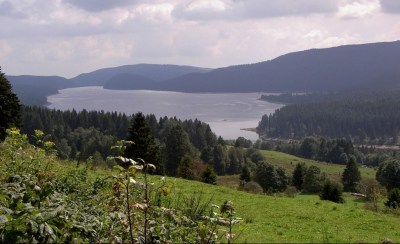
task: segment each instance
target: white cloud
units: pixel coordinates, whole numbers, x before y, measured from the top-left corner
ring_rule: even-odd
[[[198,20],[206,20],[225,19],[229,16],[231,8],[229,2],[218,0],[193,0],[195,1],[185,2],[179,3],[174,9],[172,14],[179,19]]]
[[[339,10],[337,14],[339,18],[347,19],[360,18],[369,18],[375,15],[380,9],[379,1],[377,0],[358,0],[360,1],[347,2],[347,1],[339,7]]]

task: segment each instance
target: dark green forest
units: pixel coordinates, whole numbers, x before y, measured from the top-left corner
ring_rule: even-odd
[[[185,157],[189,157],[190,165],[185,165],[193,171],[188,178],[201,178],[200,171],[204,171],[206,164],[212,166],[219,175],[239,173],[245,161],[245,153],[240,144],[243,138],[239,138],[237,147],[226,147],[223,139],[216,136],[211,130],[209,125],[198,120],[180,120],[176,118],[163,117],[158,119],[153,115],[145,115],[138,113],[131,116],[115,112],[93,111],[69,111],[51,110],[46,108],[23,106],[21,111],[22,117],[22,132],[27,134],[34,141],[35,130],[42,130],[47,136],[46,140],[55,141],[58,156],[63,159],[75,159],[79,161],[85,161],[92,156],[96,163],[103,166],[107,166],[107,156],[112,154],[111,147],[119,140],[130,140],[137,143],[137,148],[132,148],[132,155],[153,161],[158,166],[159,174],[177,175],[180,170],[180,163]],[[143,151],[155,157],[142,156]]]
[[[264,115],[259,123],[257,130],[258,134],[263,137],[274,138],[301,139],[308,136],[320,136],[334,138],[346,138],[358,144],[397,144],[400,130],[400,97],[398,92],[386,93],[385,96],[365,98],[353,99],[348,98],[337,101],[314,103],[291,104],[276,110],[272,115]]]

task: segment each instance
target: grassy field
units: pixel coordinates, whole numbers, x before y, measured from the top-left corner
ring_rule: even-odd
[[[286,171],[287,175],[291,176],[294,169],[297,163],[301,163],[303,162],[308,166],[314,165],[320,168],[322,172],[325,172],[328,176],[330,178],[338,182],[341,180],[341,175],[345,169],[345,165],[341,165],[311,160],[298,157],[284,153],[275,151],[259,150],[266,159],[267,162],[275,166],[279,166],[283,167]],[[239,187],[240,180],[238,175],[231,175],[227,176],[222,176],[218,177],[217,184],[235,189]],[[360,167],[359,169],[363,179],[375,179],[376,170],[372,168],[366,168]]]
[[[279,152],[273,151],[259,150],[265,157],[267,162],[277,166],[281,166],[286,169],[286,171],[290,174],[292,173],[297,163],[304,162],[308,166],[314,165],[320,168],[324,172],[328,174],[328,176],[334,179],[340,178],[343,171],[346,165],[341,165],[323,162],[314,161],[314,160],[305,159],[287,154]],[[360,172],[363,178],[375,178],[376,171],[371,168],[364,168],[360,167]]]
[[[321,201],[317,195],[299,195],[294,198],[275,196],[257,195],[239,191],[220,186],[211,186],[196,182],[179,179],[170,179],[175,183],[174,194],[189,194],[201,192],[205,200],[211,198],[213,203],[220,204],[225,200],[232,200],[237,208],[237,215],[245,220],[245,230],[241,235],[239,242],[256,243],[254,242],[268,243],[272,242],[279,243],[296,243],[300,242],[313,243],[329,242],[344,243],[377,243],[387,238],[396,242],[400,242],[400,231],[398,227],[400,223],[400,218],[394,215],[374,212],[363,208],[365,204],[362,200],[346,195],[346,204],[338,204],[327,201]]]
[[[217,183],[228,188],[213,187],[197,185],[188,187],[193,183],[188,183],[180,187],[180,191],[202,191],[211,197],[217,202],[226,199],[232,200],[236,205],[240,216],[247,220],[246,229],[241,238],[240,242],[288,242],[295,243],[299,242],[318,243],[322,242],[351,243],[377,243],[387,238],[396,242],[400,242],[400,232],[397,227],[400,223],[400,218],[392,214],[377,213],[365,208],[366,202],[345,194],[346,204],[338,204],[326,201],[321,201],[317,195],[299,195],[294,198],[278,196],[255,195],[243,192],[235,191],[239,185],[239,175],[218,177]],[[345,166],[305,159],[274,151],[260,151],[266,157],[266,161],[276,166],[281,166],[285,168],[288,174],[292,174],[296,164],[302,161],[308,166],[316,165],[332,179],[339,180]],[[360,168],[361,176],[366,179],[375,179],[375,170],[370,168]]]

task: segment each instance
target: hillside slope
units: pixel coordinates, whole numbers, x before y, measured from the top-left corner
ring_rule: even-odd
[[[68,88],[69,84],[68,80],[65,78],[57,76],[40,76],[23,75],[19,76],[7,76],[7,78],[10,82],[12,86],[13,90],[17,95],[21,102],[21,103],[29,105],[43,105],[47,103],[46,97],[52,94],[56,94],[59,89]]]
[[[193,73],[201,73],[209,71],[211,69],[188,66],[172,65],[142,64],[137,64],[135,65],[126,65],[117,67],[107,68],[96,70],[92,72],[81,74],[71,79],[72,86],[76,87],[87,86],[101,86],[111,79],[117,76],[122,74],[126,74],[140,76],[159,82],[175,78],[186,74]]]
[[[114,76],[104,83],[103,87],[106,89],[122,90],[141,89],[145,89],[149,90],[153,88],[154,87],[156,82],[155,81],[140,75],[132,74],[119,74],[115,76]]]
[[[286,54],[269,61],[252,64],[242,65],[216,69],[204,74],[188,74],[168,81],[160,86],[160,90],[167,90],[191,92],[303,92],[321,91],[319,92],[383,88],[400,88],[400,41],[392,42],[366,44],[358,45],[350,45],[321,49],[314,49]]]

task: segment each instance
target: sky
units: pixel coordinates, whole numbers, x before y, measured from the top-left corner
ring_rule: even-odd
[[[0,0],[0,65],[4,74],[11,75],[57,75],[69,78],[102,68],[141,63],[188,65],[211,68],[259,62],[273,59],[289,52],[351,44],[357,44],[400,40],[400,0]]]

